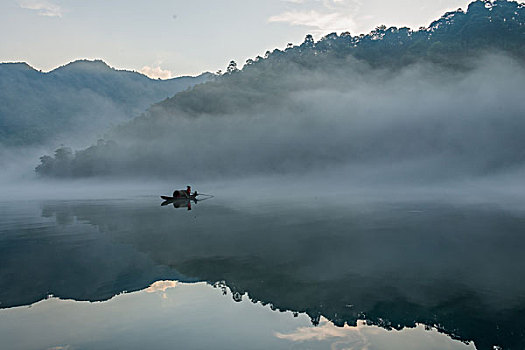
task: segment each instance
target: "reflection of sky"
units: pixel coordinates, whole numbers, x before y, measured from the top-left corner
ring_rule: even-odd
[[[156,281],[150,286],[144,290],[144,291],[148,293],[161,292],[165,292],[167,289],[176,287],[178,283],[177,281]]]
[[[343,327],[336,327],[326,319],[322,318],[320,324],[316,327],[299,327],[293,332],[285,334],[279,332],[275,333],[278,338],[300,343],[317,342],[322,342],[329,343],[331,349],[388,349],[392,350],[397,349],[403,350],[414,349],[475,349],[474,344],[465,344],[451,341],[446,335],[441,334],[434,330],[426,330],[424,325],[419,325],[414,328],[406,328],[400,331],[393,330],[389,331],[383,328],[376,326],[367,326],[364,321],[359,321],[357,326],[353,327],[346,325]]]
[[[323,318],[319,327],[313,327],[308,316],[300,315],[295,319],[290,311],[284,313],[273,311],[268,307],[246,301],[239,303],[233,301],[230,294],[223,296],[221,291],[204,283],[184,284],[171,281],[158,281],[143,291],[120,295],[107,302],[88,303],[52,298],[37,303],[31,306],[0,310],[0,338],[5,347],[11,349],[72,349],[85,348],[108,349],[115,348],[138,349],[151,348],[153,343],[156,349],[197,348],[231,349],[236,348],[274,349],[296,347],[323,348],[378,349],[473,349],[434,331],[426,331],[422,326],[397,332],[360,324],[356,327],[337,328]]]
[[[149,287],[144,290],[147,293],[161,293],[161,295],[163,299],[167,299],[168,297],[166,291],[167,289],[174,288],[178,285],[178,281],[156,281]]]

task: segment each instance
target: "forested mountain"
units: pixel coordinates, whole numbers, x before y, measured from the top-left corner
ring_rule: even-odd
[[[58,149],[54,157],[44,156],[36,170],[38,174],[57,176],[84,176],[133,173],[148,175],[176,174],[198,176],[300,171],[344,165],[356,167],[373,164],[378,173],[401,164],[424,177],[457,175],[456,173],[483,174],[524,165],[525,104],[520,96],[525,88],[525,5],[512,1],[474,1],[466,9],[447,13],[427,27],[417,30],[380,26],[367,35],[329,34],[317,41],[308,35],[304,42],[248,60],[241,70],[233,60],[221,76],[152,106],[146,113],[114,129],[109,141],[99,140],[97,145],[75,152],[68,148]]]
[[[0,144],[9,145],[18,145],[39,144],[52,140],[60,140],[66,132],[78,135],[87,133],[94,137],[93,133],[103,131],[112,124],[117,124],[144,111],[151,104],[172,96],[176,93],[208,79],[211,74],[204,74],[198,77],[184,77],[166,80],[153,80],[137,72],[115,70],[100,60],[93,61],[82,60],[73,62],[47,73],[43,73],[34,69],[25,63],[0,63]]]
[[[266,103],[266,99],[272,99],[284,92],[307,88],[303,76],[288,81],[289,69],[300,71],[314,71],[329,74],[332,70],[350,68],[356,65],[365,65],[369,68],[386,69],[400,69],[408,65],[423,61],[440,64],[447,68],[455,68],[459,69],[471,67],[473,59],[487,52],[504,52],[520,60],[525,60],[525,4],[519,4],[514,1],[475,1],[470,4],[466,12],[461,9],[446,13],[427,27],[414,31],[406,27],[402,28],[379,26],[367,35],[352,36],[349,32],[328,34],[316,42],[310,34],[301,45],[289,44],[285,50],[276,49],[272,52],[266,52],[264,58],[259,56],[246,62],[241,74],[232,74],[239,72],[236,63],[232,61],[227,68],[222,80],[186,92],[155,106],[168,112],[176,109],[191,113],[226,113],[258,103]],[[265,87],[271,84],[274,90],[270,96],[261,86]],[[234,92],[226,94],[222,91],[223,86]]]

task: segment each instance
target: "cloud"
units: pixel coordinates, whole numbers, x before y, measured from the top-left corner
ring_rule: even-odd
[[[398,348],[408,349],[419,348],[417,344],[433,344],[432,348],[462,349],[475,349],[474,343],[465,343],[454,340],[451,341],[445,334],[441,333],[434,329],[428,330],[424,325],[418,324],[413,328],[406,328],[402,330],[389,330],[381,328],[377,326],[368,326],[365,321],[358,321],[356,326],[350,326],[346,324],[342,327],[337,327],[325,318],[321,316],[321,321],[318,327],[300,327],[288,334],[278,332],[274,333],[276,338],[298,343],[318,341],[316,342],[329,342],[331,349],[365,350]]]
[[[352,17],[341,13],[322,13],[315,10],[311,10],[309,11],[289,11],[269,18],[269,22],[280,22],[289,23],[290,25],[310,27],[314,29],[314,33],[318,34],[323,33],[345,31],[354,26],[354,22]]]
[[[165,70],[160,67],[161,66],[154,67],[144,66],[139,72],[153,79],[158,79],[156,78],[165,79],[169,79],[173,77],[173,73],[169,70]]]
[[[147,293],[160,293],[162,299],[168,299],[168,297],[166,291],[167,289],[174,288],[178,285],[178,281],[163,280],[161,281],[157,281],[155,282],[150,286],[144,290]]]
[[[19,4],[21,8],[30,10],[37,11],[39,16],[56,17],[62,17],[62,8],[58,5],[46,0],[19,0]]]
[[[269,17],[268,22],[281,22],[296,26],[304,26],[312,28],[315,34],[346,31],[355,26],[354,16],[361,6],[361,1],[353,0],[282,0],[291,4],[297,8]]]
[[[145,292],[149,293],[160,292],[165,292],[167,289],[176,287],[178,283],[177,281],[172,281],[167,280],[163,281],[157,281],[152,284],[152,285],[145,289]]]
[[[296,342],[300,342],[316,340],[319,341],[335,338],[345,338],[346,342],[354,345],[359,344],[361,348],[365,348],[368,342],[360,330],[366,325],[363,321],[359,322],[357,327],[351,327],[345,324],[344,327],[336,327],[324,317],[321,317],[321,323],[316,327],[299,327],[296,331],[287,334],[276,332],[275,336],[280,339],[284,339]]]

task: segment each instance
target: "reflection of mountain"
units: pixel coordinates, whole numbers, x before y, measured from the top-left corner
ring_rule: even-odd
[[[122,254],[127,268],[132,260],[135,267],[150,259],[160,266],[169,266],[186,275],[211,282],[224,281],[235,293],[248,293],[251,299],[271,304],[277,309],[307,312],[314,322],[322,315],[339,325],[352,324],[362,318],[386,328],[412,327],[416,323],[432,325],[453,337],[467,341],[474,340],[478,349],[491,349],[493,344],[512,349],[525,342],[524,326],[525,302],[519,297],[525,294],[525,283],[521,277],[525,267],[522,256],[525,240],[522,236],[524,223],[522,215],[485,207],[416,204],[371,206],[317,207],[305,206],[301,208],[280,206],[238,210],[229,209],[210,202],[191,212],[169,210],[154,203],[129,203],[122,206],[109,204],[58,204],[45,206],[44,211],[50,211],[98,226],[105,237],[142,252],[125,261],[127,249],[82,257],[72,254],[68,258],[79,267],[95,263],[98,269],[103,270],[107,259],[122,260],[114,255]],[[50,283],[62,283],[51,275],[40,275]],[[147,271],[152,279],[157,275]],[[43,284],[33,279],[33,284]]]
[[[13,225],[6,230],[1,226],[0,249],[0,308],[28,305],[40,300],[51,294],[66,299],[97,301],[106,300],[124,291],[130,292],[144,289],[155,281],[163,279],[190,281],[169,267],[156,264],[146,255],[129,246],[112,242],[110,237],[89,225],[76,223],[67,206],[61,206],[56,210],[51,206],[46,206],[43,211],[44,216],[57,222],[57,225],[45,218],[43,222]]]

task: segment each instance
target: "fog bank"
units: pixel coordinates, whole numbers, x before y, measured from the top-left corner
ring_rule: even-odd
[[[321,67],[309,70],[290,64],[286,73],[277,80],[262,76],[259,80],[237,79],[238,84],[225,82],[219,85],[205,84],[206,99],[193,102],[192,109],[162,103],[152,108],[149,113],[113,131],[109,141],[73,154],[60,163],[57,175],[79,177],[99,175],[123,177],[186,178],[202,181],[282,174],[302,174],[310,172],[338,173],[342,177],[383,182],[428,183],[470,179],[520,171],[524,164],[525,101],[521,96],[525,86],[525,70],[522,64],[502,55],[490,54],[473,61],[467,70],[452,69],[429,63],[421,63],[396,70],[371,68],[361,62],[348,60],[348,65]],[[216,113],[200,112],[196,106],[204,102],[220,105],[223,97],[228,99],[226,107]],[[250,103],[250,96],[258,99]]]

